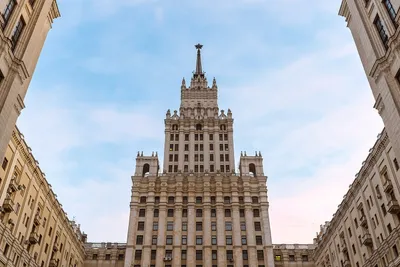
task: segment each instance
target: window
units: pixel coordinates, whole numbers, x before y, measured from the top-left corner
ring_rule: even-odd
[[[186,245],[187,243],[187,237],[188,236],[184,235],[182,237],[182,245]]]
[[[189,141],[189,134],[185,134],[185,141]]]
[[[244,198],[243,197],[239,197],[239,204],[244,204]]]
[[[142,245],[143,243],[143,235],[138,235],[136,239],[136,244],[138,245]]]
[[[394,258],[397,258],[399,255],[398,250],[396,245],[395,245],[392,247]]]
[[[226,256],[227,260],[233,260],[233,251],[231,250],[227,250],[226,252]]]
[[[13,35],[11,39],[12,47],[12,51],[14,51],[16,47],[18,41],[21,36],[22,32],[26,25],[26,24],[22,16],[21,16],[15,29]]]
[[[240,209],[239,212],[240,217],[244,218],[245,216],[245,210],[244,209]]]
[[[4,170],[6,170],[8,164],[8,160],[6,157],[3,159],[2,168]],[[1,76],[2,76],[2,78],[0,77],[0,81],[1,81],[3,77],[4,78],[3,74],[0,72]]]
[[[187,251],[186,250],[182,250],[181,254],[181,258],[182,260],[186,260],[187,258]]]
[[[386,216],[387,212],[385,205],[386,204],[382,204],[381,207],[382,211],[384,216]]]
[[[138,225],[138,231],[143,231],[144,229],[144,222],[139,222]]]
[[[210,172],[214,172],[214,165],[210,165]]]
[[[383,23],[377,15],[374,21],[374,24],[378,32],[380,37],[383,44],[386,49],[388,48],[388,37],[385,30]]]
[[[387,225],[387,228],[389,232],[389,235],[392,231],[392,227],[390,223]]]
[[[188,172],[188,165],[184,165],[184,172]]]
[[[169,151],[173,151],[173,146],[174,148],[173,144],[170,144],[170,148]]]
[[[226,172],[230,172],[230,166],[228,165],[227,164],[225,168]]]
[[[242,252],[242,256],[243,260],[248,260],[248,254],[247,250],[243,250]]]
[[[223,144],[220,144],[219,149],[221,151],[223,151]]]
[[[196,260],[203,260],[202,250],[196,250]]]
[[[209,144],[209,150],[212,151],[214,150],[214,148],[213,144]]]
[[[281,261],[282,260],[282,256],[280,255],[275,255],[275,261]]]
[[[140,203],[143,203],[141,204],[146,203],[146,198],[147,197],[143,196],[141,197],[140,198]]]
[[[151,260],[156,260],[156,253],[157,255],[156,251],[157,250],[151,250]]]
[[[225,222],[225,230],[228,231],[232,231],[232,223],[230,222]]]
[[[182,225],[182,231],[187,231],[187,222],[183,222]]]
[[[242,245],[246,245],[247,243],[247,241],[246,236],[242,236],[241,240],[242,244]]]
[[[212,222],[211,225],[211,229],[212,231],[216,231],[216,222]]]
[[[199,149],[199,148],[198,144],[195,144],[195,151],[198,151]]]
[[[229,154],[225,154],[225,161],[227,161],[228,163],[229,159]]]
[[[261,223],[259,222],[254,222],[254,225],[255,231],[261,231]]]
[[[182,217],[187,217],[188,215],[188,210],[187,209],[183,209],[182,212]]]
[[[295,255],[289,255],[289,261],[293,262],[294,260],[295,262]]]
[[[172,251],[170,250],[166,250],[165,254],[165,258],[166,257],[172,258]]]
[[[217,252],[218,251],[214,250],[212,252],[212,260],[217,260]]]
[[[204,149],[203,144],[200,144],[200,151],[203,151]]]
[[[258,209],[254,209],[253,212],[253,216],[256,217],[260,217],[259,210]]]
[[[225,217],[231,217],[231,210],[229,209],[225,209]]]
[[[168,172],[172,172],[173,171],[173,167],[174,166],[170,165],[168,167]]]
[[[225,151],[228,151],[229,150],[228,145],[229,144],[225,144]]]
[[[224,155],[222,154],[220,154],[220,161],[223,162],[224,160]]]
[[[187,144],[185,144],[184,149],[184,151],[189,151],[189,145]]]
[[[135,260],[141,260],[142,255],[142,251],[140,250],[136,250],[135,253]]]
[[[170,134],[170,141],[174,141],[174,134]]]
[[[256,236],[256,245],[262,245],[262,236]]]
[[[189,161],[188,157],[190,156],[187,154],[184,155],[184,160],[185,162]]]
[[[212,242],[212,245],[216,245],[217,243],[217,237],[216,236],[212,236],[211,242],[212,240],[211,244]]]
[[[399,164],[396,157],[393,161],[395,169],[397,170],[395,171],[398,171],[400,167],[399,168]]]
[[[48,235],[51,236],[52,233],[52,227],[49,228],[49,234]],[[28,217],[29,218],[29,217]],[[29,219],[28,220],[29,220]]]
[[[175,141],[179,141],[179,134],[175,134]]]
[[[231,197],[227,196],[225,197],[224,198],[224,204],[230,204],[231,202],[230,198]]]
[[[232,236],[226,236],[226,245],[232,245]]]
[[[155,197],[155,204],[159,204],[160,202],[160,197]]]
[[[258,204],[258,197],[252,197],[252,203],[254,204]]]
[[[241,231],[246,231],[246,226],[245,222],[241,222],[240,228],[241,226]]]
[[[173,222],[167,222],[167,231],[173,231]]]
[[[196,231],[202,231],[202,222],[196,222]]]
[[[202,202],[202,197],[196,197],[196,204],[201,204]]]
[[[168,209],[167,214],[168,217],[173,217],[174,215],[174,210],[172,209]]]
[[[158,229],[158,222],[154,222],[153,225],[153,231],[157,231]]]
[[[220,165],[220,170],[221,172],[225,172],[224,167],[224,165]]]
[[[4,24],[2,26],[3,30],[5,28],[9,20],[16,5],[16,0],[10,0],[5,9],[4,14],[3,12]]]
[[[355,246],[356,245],[352,244],[352,249],[354,256],[356,253],[356,251]]]
[[[264,255],[263,250],[257,250],[257,259],[260,260],[264,260]]]
[[[195,170],[194,170],[197,174],[198,170],[198,165],[195,165]]]
[[[202,245],[203,241],[202,243],[202,236],[196,236],[196,245]]]
[[[396,17],[396,11],[394,9],[392,4],[390,0],[384,0],[382,1],[386,8],[388,12],[390,17],[396,28],[397,28]]]
[[[167,235],[166,240],[166,245],[172,245],[173,243],[173,239],[172,235]]]
[[[157,245],[157,236],[152,236],[152,245]]]
[[[183,198],[183,204],[188,204],[188,198],[189,197],[185,196]]]
[[[350,226],[348,229],[349,236],[352,237],[352,232]]]
[[[204,154],[200,154],[200,162],[203,162],[204,160]]]
[[[92,257],[93,260],[97,260],[98,256],[97,254],[93,254]],[[5,252],[4,254],[6,254]]]
[[[197,209],[196,212],[196,217],[202,217],[202,210],[201,209]]]
[[[140,209],[139,212],[139,217],[145,217],[145,209]]]
[[[216,217],[216,209],[211,209],[211,217]]]
[[[175,154],[174,157],[174,161],[177,162],[178,160],[178,154]]]
[[[199,160],[199,156],[200,155],[196,154],[194,156],[195,161],[198,162]]]
[[[174,197],[168,197],[168,204],[174,204],[175,200],[174,202]]]
[[[153,213],[154,217],[158,218],[159,216],[159,210],[157,209],[155,209]]]
[[[302,261],[304,262],[308,262],[308,255],[302,255]]]

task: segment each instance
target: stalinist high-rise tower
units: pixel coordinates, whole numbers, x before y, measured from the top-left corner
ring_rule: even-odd
[[[215,267],[229,266],[273,267],[274,263],[268,207],[266,177],[263,171],[263,160],[260,153],[250,156],[244,153],[240,157],[239,174],[235,170],[233,131],[233,118],[231,110],[218,110],[218,88],[215,78],[210,88],[202,68],[201,57],[202,44],[196,45],[197,53],[196,68],[188,88],[184,78],[181,87],[181,103],[179,111],[167,111],[165,121],[165,143],[163,172],[159,173],[159,163],[157,153],[147,156],[138,152],[132,190],[125,267],[157,267],[172,266]]]

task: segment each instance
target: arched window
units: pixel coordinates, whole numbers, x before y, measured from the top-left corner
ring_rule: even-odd
[[[178,126],[179,125],[176,124],[172,125],[172,130],[178,130]]]
[[[196,126],[196,130],[199,131],[203,130],[202,129],[202,125],[201,124],[197,124]]]
[[[252,163],[250,164],[249,165],[249,172],[253,174],[254,176],[254,178],[257,174],[256,173],[256,169],[254,164]]]
[[[224,124],[222,125],[220,125],[220,130],[222,131],[226,131],[226,125]]]
[[[144,164],[142,173],[142,177],[144,177],[148,172],[149,174],[150,168],[149,164],[145,163],[147,164]]]

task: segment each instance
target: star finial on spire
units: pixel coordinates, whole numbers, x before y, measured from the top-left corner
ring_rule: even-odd
[[[203,74],[202,67],[201,58],[201,54],[200,50],[202,49],[203,45],[202,46],[199,42],[199,44],[195,45],[195,47],[197,50],[197,54],[196,69],[195,74],[199,75]]]

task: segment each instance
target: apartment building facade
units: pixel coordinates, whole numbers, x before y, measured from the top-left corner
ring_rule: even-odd
[[[24,99],[47,35],[52,26],[53,20],[60,16],[56,0],[2,0],[0,3],[0,11],[2,12],[0,16],[0,158],[3,156],[6,150],[18,117],[25,106]]]
[[[0,220],[0,266],[24,267],[28,266],[39,267],[83,267],[85,256],[84,243],[86,239],[86,235],[80,231],[80,226],[68,218],[51,186],[46,179],[24,138],[16,127],[13,132],[4,157],[1,162],[0,171]]]

